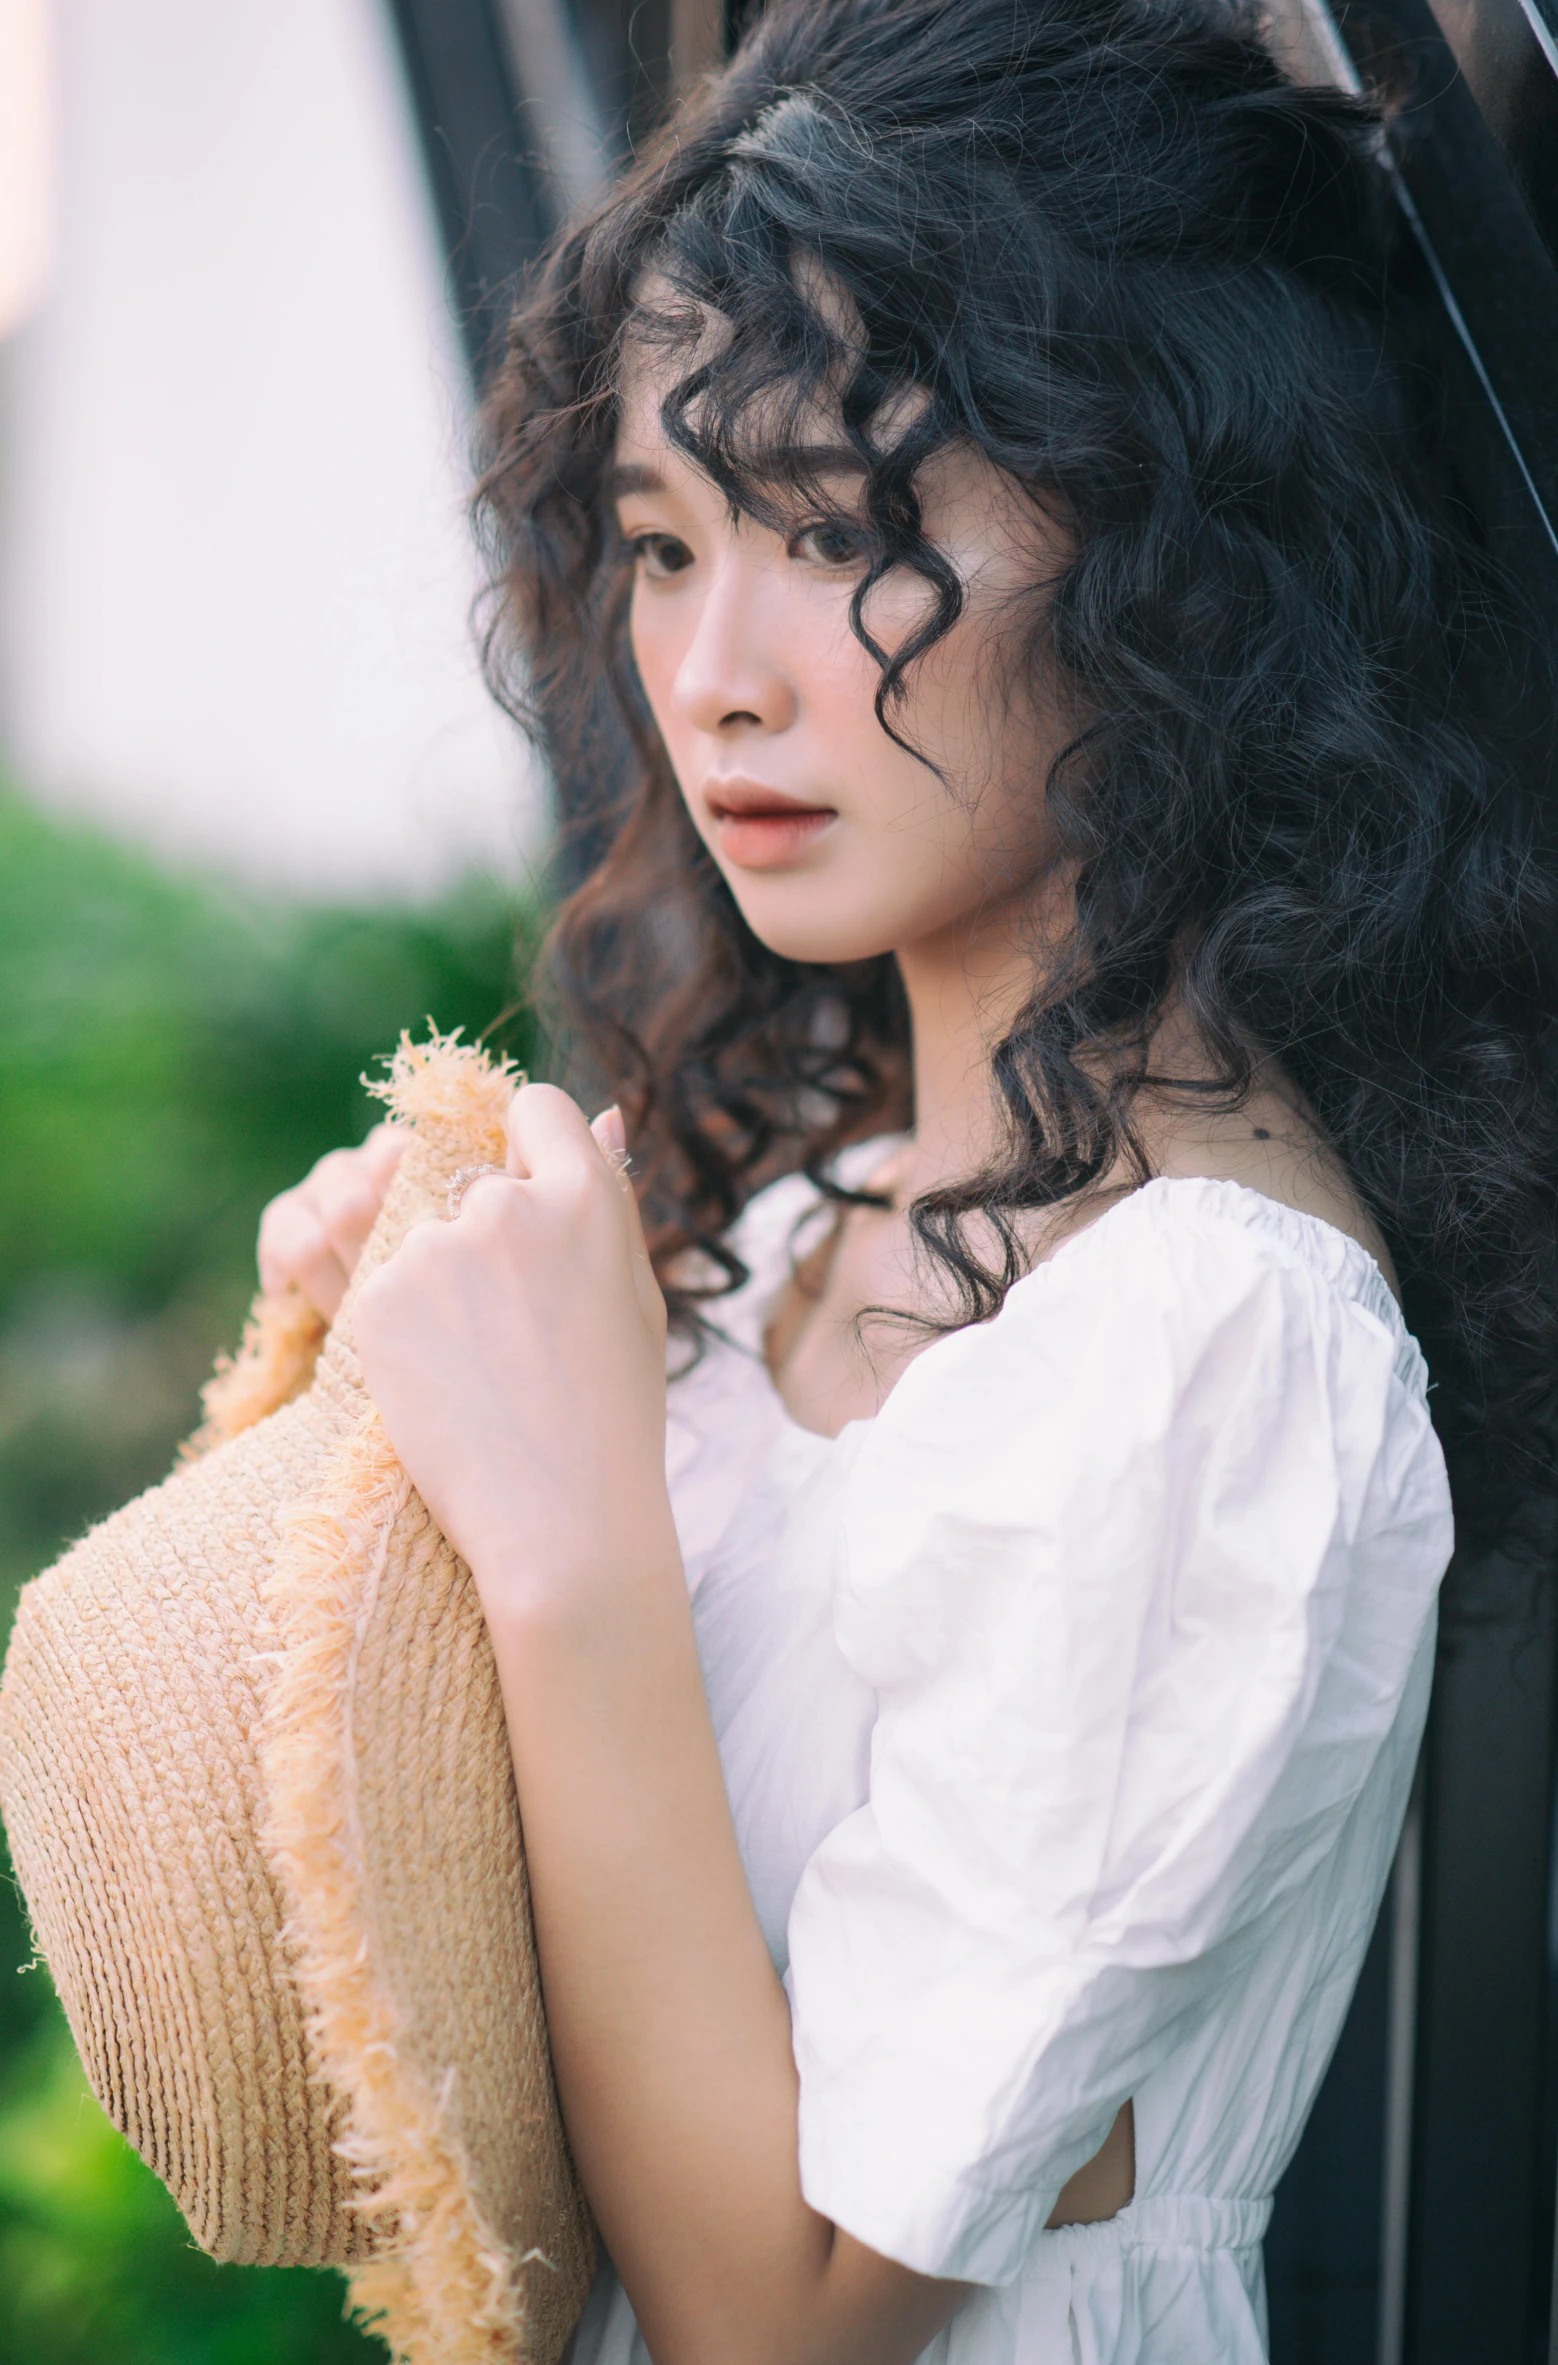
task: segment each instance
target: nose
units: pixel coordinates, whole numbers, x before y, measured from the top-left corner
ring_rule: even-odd
[[[698,731],[724,739],[783,731],[795,719],[796,697],[793,679],[783,659],[775,573],[755,553],[741,547],[744,537],[738,536],[711,574],[692,635],[674,677],[673,696],[679,713]]]

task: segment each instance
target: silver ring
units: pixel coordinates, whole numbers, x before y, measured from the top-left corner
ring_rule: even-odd
[[[458,1216],[465,1193],[475,1181],[487,1176],[505,1176],[506,1168],[490,1162],[461,1168],[451,1177],[446,1189],[446,1211],[449,1221]]]

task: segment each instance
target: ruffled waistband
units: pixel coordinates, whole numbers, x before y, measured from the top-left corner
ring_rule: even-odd
[[[1141,2249],[1170,2252],[1256,2249],[1263,2239],[1272,2214],[1272,2197],[1224,2197],[1171,2193],[1141,2196],[1112,2218],[1099,2223],[1050,2229],[1041,2234],[1023,2278],[1025,2282],[1120,2258],[1122,2252]]]

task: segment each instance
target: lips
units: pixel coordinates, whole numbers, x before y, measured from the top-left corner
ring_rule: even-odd
[[[720,853],[736,867],[753,870],[781,868],[801,857],[838,817],[834,807],[804,801],[760,783],[732,779],[707,783],[703,800],[713,820]]]

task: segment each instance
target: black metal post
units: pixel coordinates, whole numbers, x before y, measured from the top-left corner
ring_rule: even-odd
[[[445,248],[451,301],[474,382],[480,384],[498,344],[519,274],[555,226],[554,206],[543,166],[526,139],[508,42],[488,0],[388,0]]]

